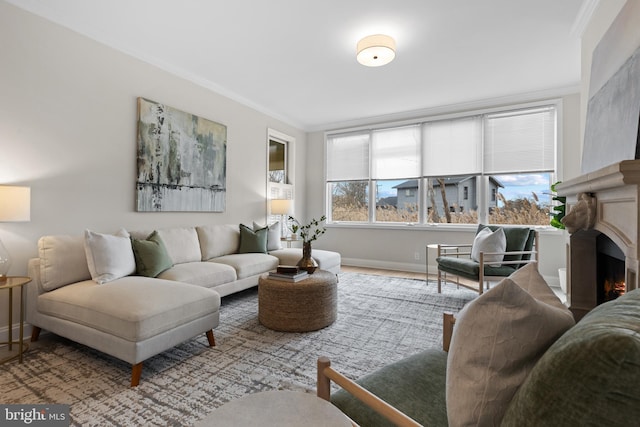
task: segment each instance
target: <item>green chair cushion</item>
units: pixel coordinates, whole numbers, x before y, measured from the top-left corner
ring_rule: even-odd
[[[356,382],[380,398],[423,425],[436,426],[448,426],[445,397],[447,353],[441,350],[430,349],[406,358],[380,369],[363,377]],[[332,395],[331,402],[353,420],[361,426],[394,426],[392,424],[345,391],[341,390]]]
[[[502,426],[617,426],[636,425],[640,419],[640,333],[640,290],[633,290],[613,301],[598,306],[555,342],[540,359],[512,400],[503,419]]]
[[[438,257],[436,260],[439,270],[452,274],[458,275],[469,279],[473,279],[477,280],[479,276],[479,263],[467,258],[443,257]],[[485,276],[494,276],[507,277],[516,271],[515,265],[502,265],[498,267],[492,267],[485,264],[484,273]]]

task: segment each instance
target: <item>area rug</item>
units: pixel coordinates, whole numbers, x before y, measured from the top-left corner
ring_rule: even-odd
[[[214,330],[217,346],[210,349],[204,334],[144,362],[141,384],[135,388],[129,387],[131,365],[84,346],[59,338],[53,339],[51,343],[26,353],[23,364],[11,362],[0,369],[0,403],[9,404],[61,403],[70,405],[72,425],[93,426],[115,425],[124,426],[179,426],[192,425],[226,402],[249,393],[268,390],[293,390],[315,393],[316,361],[319,356],[329,356],[334,367],[349,377],[356,378],[423,349],[442,346],[442,311],[456,312],[478,294],[452,285],[445,286],[442,294],[438,294],[435,282],[352,273],[340,273],[338,287],[338,318],[335,323],[321,330],[307,333],[290,333],[271,331],[258,323],[257,287],[222,299],[220,325]]]

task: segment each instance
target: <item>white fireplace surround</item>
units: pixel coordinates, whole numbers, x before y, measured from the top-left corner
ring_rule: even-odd
[[[640,160],[625,160],[601,169],[564,182],[556,187],[558,195],[567,197],[567,213],[574,209],[582,192],[595,197],[596,204],[595,221],[593,227],[587,226],[572,233],[567,244],[567,302],[577,320],[597,305],[597,286],[596,239],[601,232],[611,239],[622,251],[625,257],[625,281],[627,291],[638,288],[639,255],[638,247],[640,224],[639,208],[640,196]]]

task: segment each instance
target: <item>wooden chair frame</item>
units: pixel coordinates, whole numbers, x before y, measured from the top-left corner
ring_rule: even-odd
[[[437,275],[438,293],[441,293],[443,282],[452,282],[459,286],[483,293],[485,289],[489,289],[489,283],[492,281],[500,281],[507,276],[484,276],[484,270],[485,262],[484,260],[487,255],[504,255],[505,257],[509,255],[527,255],[531,258],[527,260],[501,261],[500,265],[518,265],[538,262],[539,244],[539,235],[537,231],[534,231],[534,238],[532,250],[528,251],[492,252],[479,252],[479,276],[476,283],[476,279],[472,279],[462,276],[440,270],[439,265]],[[437,244],[437,257],[461,257],[470,258],[472,244]]]
[[[332,368],[329,358],[323,356],[318,358],[317,365],[317,396],[327,401],[330,401],[330,390],[332,381],[366,405],[396,425],[402,427],[416,427],[421,425],[410,417],[405,414],[348,378]],[[445,312],[443,315],[443,350],[448,352],[450,344],[455,319],[452,313]],[[352,419],[351,421],[354,427],[359,426]]]

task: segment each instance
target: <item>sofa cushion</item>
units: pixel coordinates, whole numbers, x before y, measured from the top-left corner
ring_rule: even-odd
[[[232,254],[219,257],[210,260],[208,262],[224,264],[233,267],[236,271],[238,279],[242,279],[267,272],[276,269],[278,265],[278,258],[267,254],[255,253],[247,253],[243,254]]]
[[[135,276],[127,276],[102,285],[90,280],[81,281],[41,295],[37,298],[37,308],[41,313],[74,322],[134,342],[141,341],[219,310],[220,296],[213,290],[171,281]]]
[[[430,349],[406,358],[386,366],[355,381],[360,385],[421,424],[427,426],[448,426],[447,419],[445,396],[445,380],[447,355],[444,351],[436,349]],[[390,426],[394,425],[362,403],[344,390],[340,390],[331,396],[331,402],[360,426]]]
[[[622,426],[635,424],[640,418],[640,313],[640,290],[633,290],[613,301],[597,306],[553,344],[534,367],[529,376],[515,395],[503,419],[503,426],[558,426],[563,425]]]
[[[136,271],[138,275],[149,277],[155,277],[164,271],[172,267],[173,263],[162,240],[155,230],[145,239],[131,239],[131,243],[135,258]]]
[[[243,224],[239,224],[240,236],[240,245],[238,251],[239,254],[248,253],[267,253],[267,242],[268,230],[266,227],[261,229],[255,230],[252,229]]]
[[[269,226],[260,225],[253,221],[253,230],[256,231],[263,228],[267,227],[268,230],[267,235],[267,251],[277,250],[282,248],[281,242],[282,228],[281,222],[277,221]]]
[[[85,230],[84,239],[84,245],[87,263],[92,279],[98,283],[101,284],[135,273],[136,269],[136,264],[129,235],[125,230],[121,230],[114,234],[107,234],[97,233],[90,230]]]
[[[84,247],[84,238],[81,236],[73,236],[59,235],[57,236],[43,236],[38,241],[38,250],[40,261],[40,272],[42,287],[45,291],[50,291],[69,284],[85,280],[91,279],[91,275],[88,267],[86,255]]]
[[[209,259],[238,252],[240,240],[240,232],[237,225],[209,225],[207,226],[200,226],[196,227],[202,254],[202,260],[209,260]]]
[[[471,250],[471,259],[477,262],[481,262],[479,258],[481,252],[493,253],[498,252],[504,252],[506,249],[506,238],[503,229],[499,228],[492,232],[489,228],[484,228],[476,234]],[[494,267],[499,267],[504,258],[504,254],[500,254],[490,255],[488,254],[484,256],[484,262]]]
[[[522,287],[510,278],[506,278],[496,286],[468,304],[458,315],[451,342],[448,359],[446,392],[448,417],[451,425],[499,425],[506,409],[513,396],[537,361],[552,343],[575,323],[571,313],[568,309],[548,304],[535,298],[537,294],[548,299],[548,292],[552,292],[544,281],[528,283]],[[524,281],[525,275],[516,280]]]
[[[214,287],[226,283],[232,282],[237,279],[236,270],[232,267],[227,265],[200,261],[202,262],[186,263],[178,264],[160,274],[158,278],[169,280],[177,281],[194,285],[209,287]]]
[[[195,228],[190,227],[188,228],[170,228],[158,230],[158,234],[162,240],[172,260],[173,264],[178,264],[186,262],[193,262],[202,260],[198,235]]]

